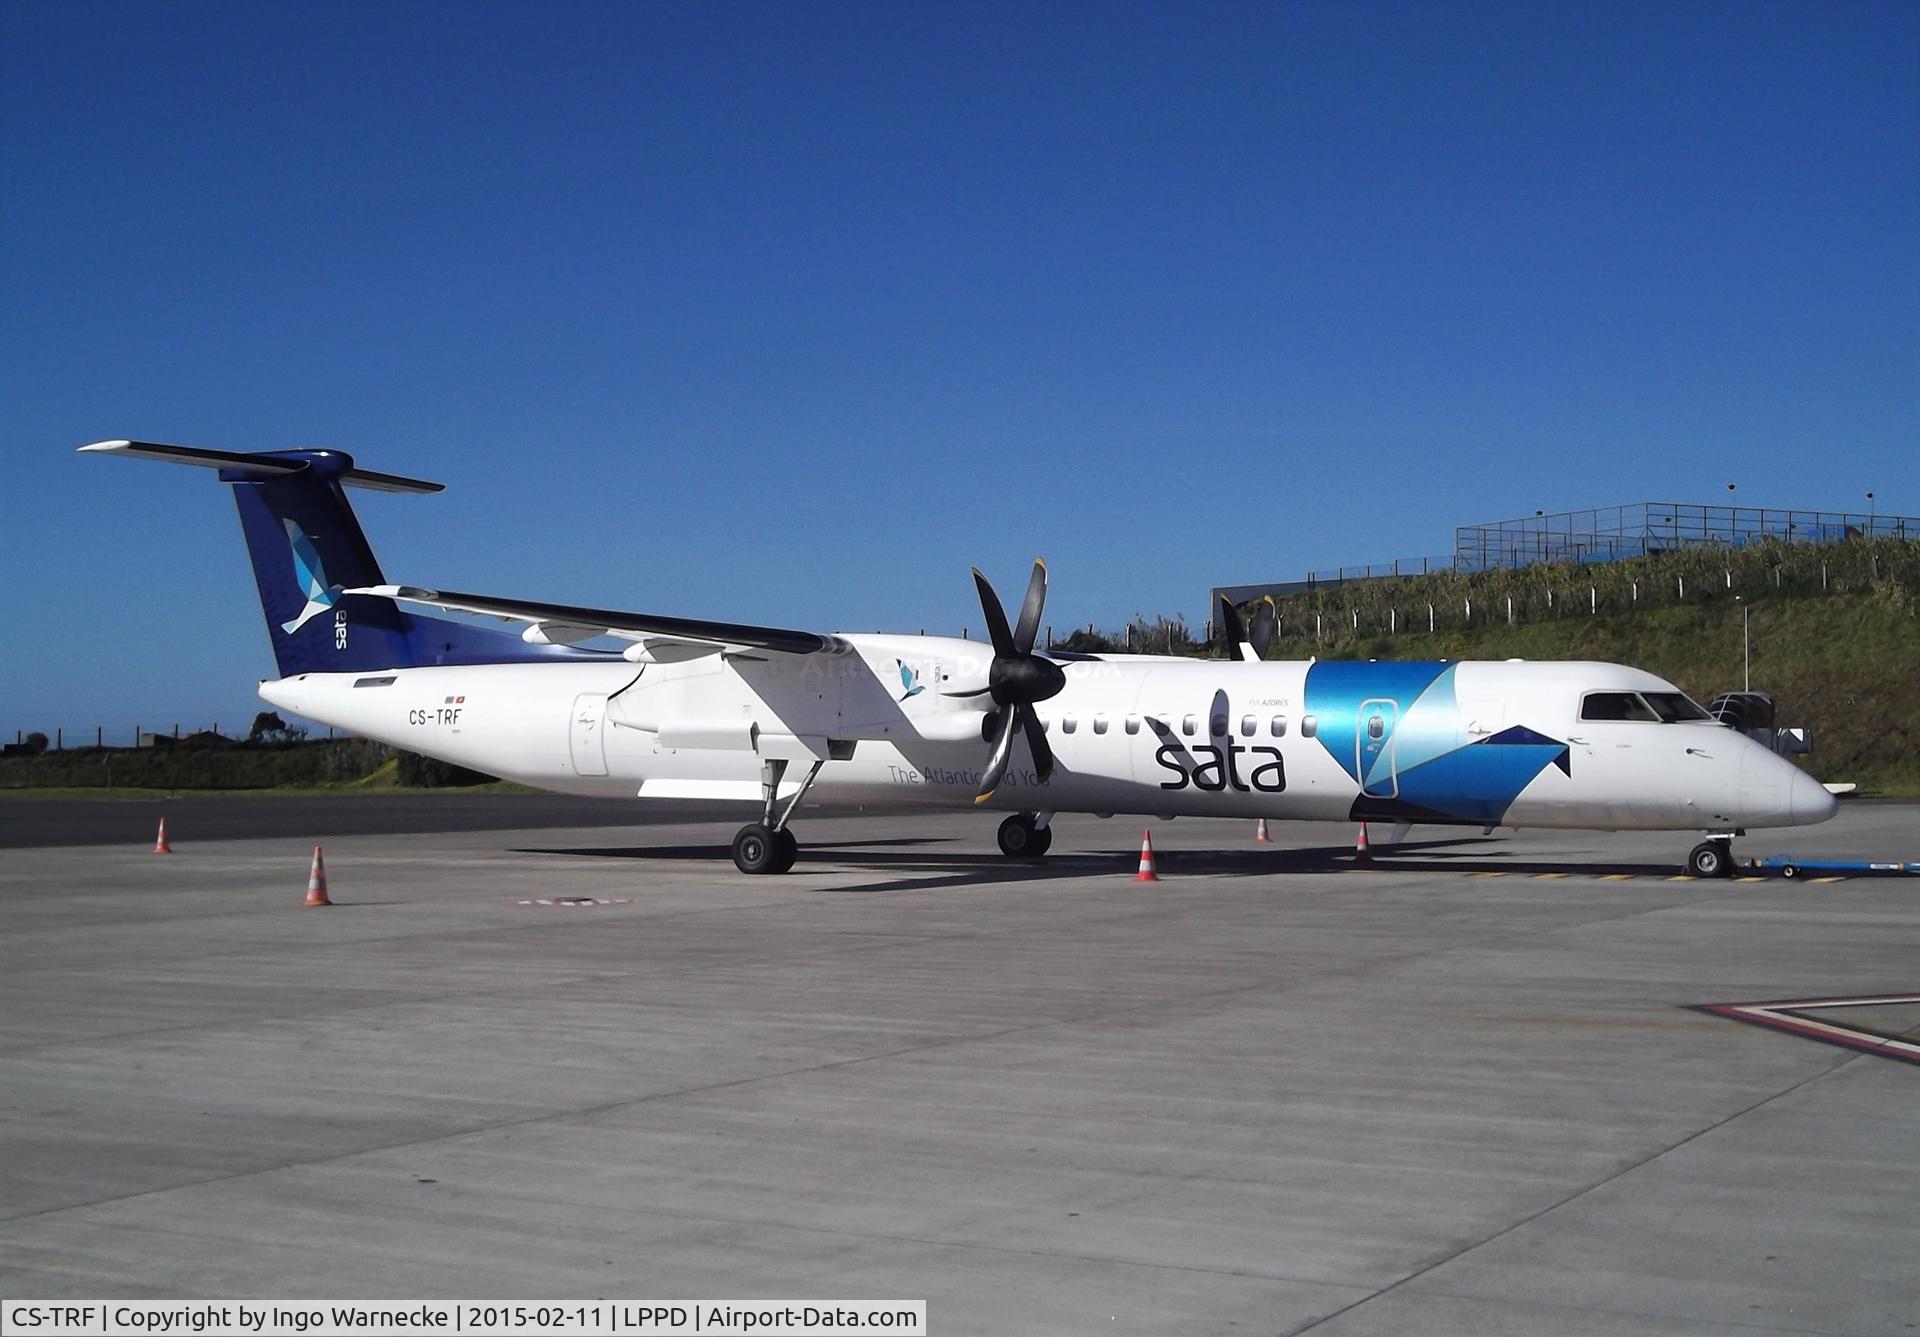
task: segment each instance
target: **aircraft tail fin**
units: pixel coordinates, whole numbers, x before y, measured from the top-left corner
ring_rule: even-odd
[[[433,493],[445,485],[357,468],[351,456],[337,450],[311,449],[248,453],[129,441],[104,441],[79,450],[215,468],[233,490],[277,664],[283,678],[307,672],[348,672],[427,665],[527,661],[555,657],[557,647],[531,646],[517,636],[403,611],[390,599],[344,592],[386,582],[343,488],[351,486],[394,492]],[[594,652],[559,651],[567,657],[587,657]]]

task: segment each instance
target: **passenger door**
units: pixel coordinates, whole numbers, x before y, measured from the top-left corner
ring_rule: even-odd
[[[582,776],[604,776],[608,774],[604,748],[604,718],[607,695],[587,693],[577,696],[571,715],[570,734],[570,750],[575,773]]]
[[[1356,733],[1356,768],[1363,796],[1390,798],[1398,796],[1393,740],[1398,713],[1398,701],[1387,698],[1371,698],[1362,702],[1359,708]]]

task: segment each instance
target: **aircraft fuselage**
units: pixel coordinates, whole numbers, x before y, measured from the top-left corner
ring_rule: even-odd
[[[1058,766],[1042,784],[1021,741],[1006,778],[984,806],[1013,811],[1404,821],[1469,825],[1721,831],[1821,821],[1834,802],[1809,775],[1733,730],[1710,723],[1581,718],[1590,693],[1675,692],[1658,677],[1620,665],[1573,662],[1231,662],[1102,655],[1062,661],[1066,687],[1037,708]],[[980,692],[993,652],[980,642],[940,637],[843,635],[846,653],[800,657],[715,652],[668,662],[599,661],[399,668],[375,672],[302,674],[261,684],[260,695],[282,709],[396,746],[546,789],[592,795],[759,800],[765,760],[788,761],[781,793],[792,794],[809,763],[821,761],[811,799],[973,806],[987,752],[980,733],[992,700]]]

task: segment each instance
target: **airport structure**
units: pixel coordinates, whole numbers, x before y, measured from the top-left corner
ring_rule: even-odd
[[[1240,605],[1268,595],[1280,596],[1364,581],[1452,571],[1466,573],[1560,563],[1601,563],[1689,548],[1739,548],[1763,541],[1822,544],[1866,537],[1897,538],[1920,537],[1920,517],[1863,513],[1646,501],[1614,506],[1558,512],[1457,527],[1454,552],[1437,556],[1409,558],[1310,572],[1300,580],[1218,587],[1211,592],[1210,609],[1223,595]]]

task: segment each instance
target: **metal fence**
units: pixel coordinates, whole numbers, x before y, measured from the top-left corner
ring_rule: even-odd
[[[1696,547],[1739,548],[1763,540],[1793,543],[1833,543],[1851,539],[1920,537],[1920,518],[1894,515],[1641,501],[1621,506],[1547,514],[1457,528],[1453,570],[1477,571],[1545,564],[1606,562]]]
[[[1920,539],[1920,517],[1864,513],[1661,502],[1641,502],[1622,505],[1552,513],[1457,527],[1453,553],[1400,558],[1310,571],[1301,580],[1215,588],[1239,601],[1266,593],[1280,595],[1367,581],[1449,572],[1466,573],[1517,569],[1535,565],[1603,563],[1698,548],[1742,548],[1761,541],[1824,544],[1863,538]]]

